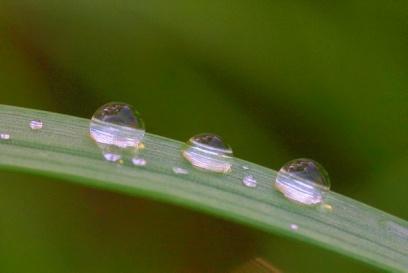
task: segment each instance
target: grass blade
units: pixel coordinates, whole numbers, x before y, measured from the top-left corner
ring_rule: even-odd
[[[103,160],[100,152],[88,135],[89,120],[50,112],[0,105],[0,133],[8,133],[12,137],[8,140],[0,140],[0,168],[37,173],[60,178],[88,186],[166,201],[199,210],[263,230],[292,237],[315,244],[382,268],[398,272],[408,272],[408,222],[346,197],[332,192],[326,198],[332,209],[322,207],[303,207],[288,201],[271,186],[277,173],[270,169],[238,159],[234,161],[232,174],[220,175],[199,171],[191,168],[180,155],[181,142],[150,134],[145,137],[145,148],[142,155],[147,160],[147,165],[142,167],[133,166],[131,163],[115,164]],[[249,188],[242,185],[242,178],[249,172],[258,179],[257,188]],[[44,123],[44,128],[36,131],[30,130],[29,123],[33,119],[41,119]],[[175,174],[173,167],[188,169],[189,174]],[[297,225],[297,229],[290,228],[293,224]],[[250,170],[243,170],[244,164]]]

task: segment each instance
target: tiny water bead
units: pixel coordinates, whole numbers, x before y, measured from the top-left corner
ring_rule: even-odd
[[[257,186],[257,182],[255,178],[251,175],[246,175],[243,179],[242,181],[244,185],[248,187],[253,188]]]
[[[185,169],[180,167],[173,167],[172,169],[175,174],[188,174],[188,170]]]
[[[10,134],[6,133],[0,133],[0,139],[5,140],[9,140],[11,138]]]
[[[233,152],[231,148],[218,136],[214,134],[209,133],[205,133],[194,136],[188,140],[186,144],[184,149],[182,150],[182,154],[193,166],[203,170],[220,173],[228,173],[231,169]]]
[[[29,124],[30,128],[33,130],[39,130],[43,128],[43,122],[40,120],[31,120]]]
[[[112,102],[104,105],[97,109],[92,117],[90,125],[90,135],[98,144],[111,145],[123,148],[136,148],[140,145],[145,133],[145,128],[144,123],[139,114],[131,105],[119,102]]]
[[[148,163],[147,162],[144,158],[137,157],[133,157],[135,158],[132,158],[132,161],[133,165],[138,166],[144,166]]]
[[[325,212],[332,212],[333,210],[333,209],[332,205],[328,204],[322,204],[321,206],[321,210]]]
[[[296,224],[292,224],[291,223],[290,228],[295,231],[298,230],[299,226]]]
[[[330,190],[330,182],[329,177],[325,169],[320,164],[313,160],[309,159],[296,159],[285,164],[278,172],[274,186],[289,199],[296,202],[307,205],[315,205],[322,202],[325,194]]]
[[[122,156],[118,148],[116,147],[107,146],[102,149],[102,153],[104,157],[107,161],[116,162],[120,160],[121,160]]]

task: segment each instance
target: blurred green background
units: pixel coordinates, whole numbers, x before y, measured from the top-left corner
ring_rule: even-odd
[[[404,1],[310,1],[304,0],[202,1],[198,0],[100,1],[13,1],[1,0],[0,8],[0,103],[47,110],[87,117],[101,104],[113,100],[131,103],[143,114],[149,132],[184,141],[198,132],[214,132],[224,137],[238,157],[275,169],[294,158],[309,157],[323,164],[331,176],[333,190],[408,220],[407,200],[408,154],[408,3]],[[378,272],[366,265],[307,244],[254,230],[179,207],[76,186],[52,179],[8,172],[0,172],[0,272],[183,272],[224,272],[256,256],[262,256],[285,272]]]

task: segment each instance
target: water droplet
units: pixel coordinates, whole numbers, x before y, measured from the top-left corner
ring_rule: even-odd
[[[136,157],[132,158],[132,163],[137,166],[144,166],[148,163],[147,162],[144,158],[143,158]]]
[[[297,229],[298,231],[298,227],[299,228],[297,224],[291,224],[290,227],[291,229],[296,231]]]
[[[188,170],[185,169],[180,167],[174,167],[172,168],[174,173],[177,174],[188,174]]]
[[[105,146],[100,146],[102,153],[103,157],[108,161],[119,163],[118,161],[121,160],[122,156],[121,152],[121,148],[111,145],[103,145]]]
[[[326,204],[322,204],[321,209],[325,212],[331,212],[333,209],[332,205],[325,203]]]
[[[125,150],[134,154],[140,149],[145,132],[144,124],[138,112],[133,109],[133,107],[125,103],[116,102],[112,102],[102,106],[95,111],[90,123],[90,134],[101,150],[106,160],[112,161],[116,161],[120,159]]]
[[[109,161],[113,162],[117,162],[117,161],[121,160],[121,155],[119,154],[106,151],[104,151],[103,154],[104,158]]]
[[[256,187],[257,183],[256,179],[251,175],[246,175],[243,179],[242,181],[245,186],[253,188]]]
[[[97,109],[92,118],[90,125],[90,135],[98,144],[113,145],[122,148],[137,148],[144,136],[145,132],[144,123],[138,112],[134,110],[132,106],[125,103],[115,102],[106,104]]]
[[[285,164],[278,173],[276,180],[275,187],[285,195],[289,199],[302,204],[311,205],[320,204],[323,200],[325,194],[330,190],[330,182],[329,177],[325,169],[318,163],[310,159],[296,159]]]
[[[39,130],[43,128],[43,122],[40,120],[31,120],[29,125],[32,130]]]
[[[11,138],[10,134],[6,133],[0,133],[0,139],[5,140],[9,140]]]
[[[248,170],[249,170],[249,167],[245,165],[240,166],[243,168],[241,169]]]
[[[232,149],[218,136],[214,134],[204,133],[206,134],[200,134],[193,137],[186,143],[186,147],[182,150],[182,154],[193,166],[204,170],[221,173],[228,173],[231,169],[231,162],[233,154]]]

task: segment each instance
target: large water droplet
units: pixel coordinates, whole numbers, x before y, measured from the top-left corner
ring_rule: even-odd
[[[231,148],[218,136],[214,134],[206,133],[204,134],[200,134],[193,137],[186,143],[186,147],[182,150],[182,154],[193,166],[204,170],[221,173],[228,173],[231,169],[231,164],[233,153]]]
[[[256,187],[257,183],[256,179],[251,175],[246,175],[243,179],[242,181],[245,186],[252,188]]]
[[[329,177],[325,169],[320,164],[313,160],[309,159],[296,159],[285,164],[278,173],[276,180],[275,187],[285,195],[288,199],[302,204],[311,205],[320,204],[323,200],[325,194],[330,190],[330,182]]]
[[[39,130],[43,128],[43,122],[40,120],[31,120],[29,124],[30,128],[33,130]]]
[[[125,103],[117,102],[112,102],[104,105],[97,109],[92,117],[90,125],[90,134],[102,151],[105,159],[109,161],[117,161],[121,158],[124,151],[127,150],[134,154],[135,154],[140,146],[142,146],[142,142],[145,132],[144,123],[138,112],[134,110],[132,106]]]
[[[104,105],[97,109],[92,118],[90,125],[90,136],[99,144],[113,145],[122,148],[130,148],[128,147],[137,148],[144,136],[145,132],[144,123],[138,112],[134,110],[132,106],[125,103],[116,102],[112,102]]]

